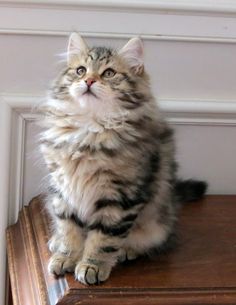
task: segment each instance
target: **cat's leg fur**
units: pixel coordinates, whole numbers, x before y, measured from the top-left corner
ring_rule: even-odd
[[[133,214],[129,214],[128,216],[121,216],[119,220],[113,220],[108,214],[109,224],[105,221],[96,222],[88,227],[88,233],[86,238],[82,260],[78,263],[75,269],[75,277],[81,282],[85,284],[96,284],[104,281],[109,277],[112,267],[117,263],[118,259],[119,252],[129,231],[133,224],[134,218]]]
[[[141,255],[148,254],[152,250],[157,250],[161,248],[167,241],[172,233],[173,233],[176,221],[176,212],[172,205],[172,204],[166,202],[161,205],[157,205],[156,203],[149,203],[140,213],[135,223],[126,239],[125,239],[123,247],[120,252],[119,261],[132,260],[136,258]]]
[[[116,237],[112,237],[95,230],[89,232],[86,241],[82,260],[78,263],[75,269],[75,277],[81,282],[85,284],[97,284],[104,281],[109,277],[112,267],[116,264],[118,255],[118,251],[121,246],[123,242],[122,238],[118,236]]]
[[[69,272],[74,271],[75,266],[77,262],[81,258],[83,250],[84,238],[81,229],[69,219],[65,219],[63,220],[57,221],[57,226],[59,227],[52,237],[51,241],[48,245],[52,247],[51,243],[54,242],[54,248],[56,243],[56,248],[50,259],[48,267],[49,271],[58,275],[63,274],[68,271]]]
[[[83,249],[84,243],[84,237],[82,229],[70,217],[70,211],[68,206],[62,198],[60,198],[56,195],[55,195],[49,199],[51,199],[49,211],[53,219],[54,225],[54,231],[52,236],[48,244],[51,252],[53,252],[49,262],[48,269],[51,273],[54,273],[58,275],[63,274],[68,271],[69,272],[74,271],[75,266],[77,262],[82,256]]]

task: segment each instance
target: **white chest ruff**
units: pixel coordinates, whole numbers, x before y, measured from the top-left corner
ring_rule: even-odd
[[[58,147],[45,146],[42,150],[47,165],[56,164],[55,169],[51,173],[51,182],[60,192],[65,200],[81,219],[85,221],[90,218],[94,211],[94,203],[101,198],[105,196],[105,193],[113,198],[115,192],[109,189],[109,176],[100,173],[113,166],[113,160],[108,160],[106,157],[99,153],[93,156],[83,151],[83,149],[92,145],[92,149],[99,149],[102,147],[109,149],[119,149],[120,143],[116,134],[114,135],[109,129],[105,131],[99,129],[100,125],[93,121],[87,121],[83,127],[74,129],[54,127],[46,131],[43,139],[55,143]]]
[[[102,195],[103,191],[105,187],[105,182],[102,181],[98,175],[99,169],[97,162],[89,159],[80,161],[74,160],[68,162],[68,165],[64,164],[54,172],[51,175],[52,183],[56,184],[57,190],[58,188],[63,195],[63,197],[66,201],[76,213],[80,219],[85,221],[90,218],[94,210],[94,204]]]

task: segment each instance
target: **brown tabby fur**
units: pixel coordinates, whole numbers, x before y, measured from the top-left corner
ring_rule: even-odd
[[[150,89],[149,79],[143,67],[143,46],[138,38],[131,39],[125,47],[118,52],[104,47],[89,48],[78,34],[73,33],[69,41],[67,65],[55,81],[47,101],[41,105],[41,111],[44,115],[44,125],[46,129],[41,136],[41,150],[50,173],[50,186],[47,198],[47,205],[54,223],[54,230],[49,245],[52,255],[49,265],[49,271],[59,275],[67,271],[74,271],[76,279],[85,284],[94,284],[108,279],[112,268],[118,260],[131,259],[148,252],[152,249],[161,247],[173,232],[176,219],[177,204],[174,190],[176,181],[176,165],[174,159],[174,146],[172,130],[162,118]],[[94,81],[91,86],[87,85],[90,80]],[[82,71],[77,69],[82,66]]]

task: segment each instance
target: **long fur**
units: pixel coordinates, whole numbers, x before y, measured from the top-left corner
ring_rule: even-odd
[[[133,40],[119,52],[103,47],[90,48],[74,33],[70,40],[68,52],[68,63],[54,82],[48,98],[39,108],[44,115],[43,123],[45,130],[41,136],[41,150],[50,173],[50,186],[48,190],[47,205],[53,221],[53,234],[49,244],[52,255],[49,265],[49,271],[59,275],[67,271],[74,271],[77,279],[85,284],[93,284],[101,282],[108,278],[112,268],[117,262],[126,259],[133,259],[148,252],[154,248],[161,248],[174,232],[177,215],[177,201],[197,199],[204,195],[205,185],[191,182],[177,182],[176,176],[175,147],[173,137],[173,131],[163,119],[151,91],[148,77],[142,65],[142,45],[140,40]],[[89,76],[95,81],[89,89],[86,83]],[[86,73],[81,76],[77,70],[81,66],[86,68]],[[106,77],[104,73],[107,69],[112,69],[107,74],[112,76]]]

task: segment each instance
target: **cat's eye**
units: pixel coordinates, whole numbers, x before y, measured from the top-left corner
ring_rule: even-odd
[[[81,66],[76,69],[76,73],[81,77],[86,73],[86,68],[82,66]]]
[[[113,69],[109,68],[105,70],[102,74],[102,76],[106,78],[110,78],[114,76],[116,73]]]

